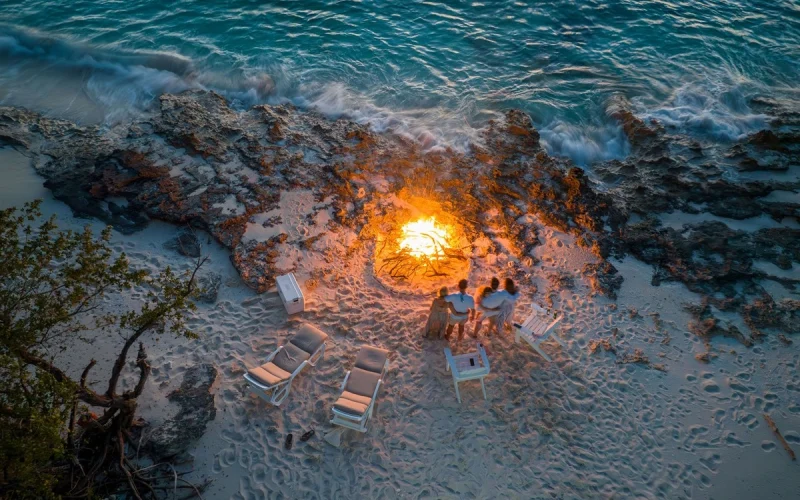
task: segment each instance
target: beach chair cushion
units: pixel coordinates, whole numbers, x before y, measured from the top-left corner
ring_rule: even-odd
[[[328,335],[313,326],[309,324],[303,324],[295,336],[290,341],[290,343],[306,352],[309,356],[313,355],[326,340]]]
[[[290,374],[294,372],[302,363],[304,361],[310,358],[310,354],[298,347],[290,343],[283,346],[283,347],[273,359],[272,363],[276,365]]]
[[[274,364],[271,362],[258,367],[248,370],[248,374],[259,382],[266,386],[271,386],[288,379],[291,375],[291,373],[284,370]]]
[[[354,368],[351,372],[346,385],[344,391],[369,398],[372,398],[376,387],[380,378],[380,374],[368,371],[358,368]]]
[[[358,369],[380,374],[383,370],[388,357],[389,351],[383,349],[367,346],[363,346],[359,351],[356,360],[355,367]]]
[[[361,416],[366,412],[372,400],[371,397],[362,396],[345,390],[334,405],[335,409],[354,415]]]

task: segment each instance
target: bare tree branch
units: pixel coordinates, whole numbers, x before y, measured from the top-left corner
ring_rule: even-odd
[[[150,366],[147,360],[144,344],[140,342],[136,365],[140,368],[140,377],[138,383],[134,389],[123,394],[123,398],[128,399],[134,399],[141,395],[150,372]]]
[[[74,433],[75,421],[78,403],[78,398],[73,403],[70,415],[70,419],[69,421],[67,442],[70,449],[74,449]],[[80,378],[80,389],[86,389],[86,382],[89,372],[96,364],[96,360],[92,359],[88,365],[84,369]]]

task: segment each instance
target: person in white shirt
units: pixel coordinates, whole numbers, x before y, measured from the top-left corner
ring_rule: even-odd
[[[468,284],[467,279],[461,279],[458,285],[459,292],[447,296],[445,300],[453,305],[456,312],[450,312],[447,330],[445,338],[450,339],[455,325],[458,325],[458,341],[463,340],[465,324],[474,312],[475,304],[473,297],[466,292]]]

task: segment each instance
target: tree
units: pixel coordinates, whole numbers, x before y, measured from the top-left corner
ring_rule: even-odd
[[[137,401],[151,372],[142,337],[153,330],[166,331],[189,338],[197,337],[185,325],[185,312],[195,309],[191,298],[197,291],[195,275],[206,259],[199,259],[191,272],[179,277],[168,267],[155,276],[131,268],[125,254],[115,256],[108,244],[112,232],[109,226],[96,238],[88,226],[82,232],[58,231],[54,217],[41,222],[40,202],[0,211],[0,376],[4,382],[0,386],[0,496],[85,496],[126,485],[135,497],[140,498],[139,489],[156,492],[125,455],[125,445],[135,424]],[[55,364],[55,355],[91,333],[108,334],[115,330],[125,339],[105,386],[97,391],[86,382],[96,362],[92,359],[76,381]],[[114,313],[102,308],[104,297],[128,291],[135,286],[148,290],[141,309]],[[135,388],[119,393],[118,385],[132,347],[139,343],[135,364],[139,376]],[[102,414],[96,417],[87,410],[98,407]]]

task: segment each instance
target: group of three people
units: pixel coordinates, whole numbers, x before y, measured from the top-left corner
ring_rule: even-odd
[[[497,335],[512,321],[516,302],[519,296],[519,292],[511,278],[506,279],[504,290],[499,290],[500,281],[496,277],[491,280],[490,286],[485,286],[480,289],[474,298],[466,292],[469,283],[464,278],[458,283],[459,293],[448,294],[448,287],[442,287],[431,305],[430,314],[425,331],[425,336],[431,338],[450,338],[455,327],[458,327],[458,341],[463,340],[466,321],[476,320],[472,336],[476,339],[484,321],[488,319],[488,328],[487,337],[494,331]]]

